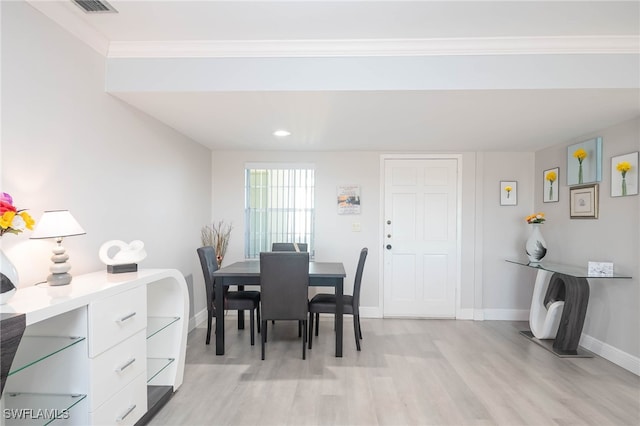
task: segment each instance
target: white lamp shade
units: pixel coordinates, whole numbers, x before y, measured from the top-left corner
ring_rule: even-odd
[[[68,210],[55,210],[51,211],[45,211],[39,221],[37,222],[36,227],[30,237],[32,239],[58,238],[86,234],[84,230],[70,213]]]

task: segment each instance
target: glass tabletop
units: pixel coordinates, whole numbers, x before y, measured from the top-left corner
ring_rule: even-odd
[[[531,263],[527,260],[521,259],[506,259],[507,262],[516,264],[536,269],[539,269],[551,272],[559,273],[580,278],[606,278],[629,279],[633,277],[614,273],[611,275],[601,275],[589,274],[588,267],[583,267],[554,263],[545,261],[538,263]]]

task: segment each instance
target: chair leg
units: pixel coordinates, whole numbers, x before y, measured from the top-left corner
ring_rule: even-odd
[[[213,312],[210,310],[208,310],[207,332],[206,339],[206,343],[207,345],[210,344],[211,332],[212,328],[212,324]]]
[[[316,325],[315,326],[315,336],[318,336],[319,330],[319,313],[316,313],[315,316]]]
[[[312,347],[313,331],[314,318],[314,314],[310,312],[309,315],[308,337],[308,347],[311,351]]]
[[[304,361],[306,358],[306,349],[307,329],[307,320],[303,320],[300,322],[301,326],[303,335],[302,348],[302,357]]]
[[[258,304],[256,308],[257,314],[257,323],[256,321],[257,327],[257,332],[260,333],[261,331],[261,320],[260,309],[260,305]]]
[[[357,317],[358,321],[358,325],[359,337],[362,341],[363,338],[361,328],[361,323],[360,318],[358,313]]]
[[[254,346],[255,344],[255,336],[254,317],[254,309],[250,310],[250,333],[251,345]]]
[[[262,321],[262,328],[263,330],[261,342],[261,359],[264,360],[265,360],[265,352],[266,334],[266,321]]]
[[[298,324],[298,337],[302,337],[302,321],[299,321]]]
[[[357,351],[361,351],[359,334],[358,318],[355,314],[353,317],[354,334],[357,350]]]

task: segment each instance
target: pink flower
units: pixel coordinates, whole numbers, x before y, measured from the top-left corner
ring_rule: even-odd
[[[4,199],[0,199],[0,215],[4,214],[5,212],[10,211],[16,212],[17,210],[10,202],[6,202]]]
[[[3,201],[8,203],[12,205],[13,204],[13,200],[9,193],[2,192],[1,194],[0,192],[0,201]]]

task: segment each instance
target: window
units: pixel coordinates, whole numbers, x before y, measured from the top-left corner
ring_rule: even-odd
[[[310,255],[313,253],[315,212],[314,207],[314,170],[312,165],[275,166],[260,164],[246,165],[245,177],[245,258],[258,258],[261,251],[270,251],[272,242],[285,242],[308,243]]]

